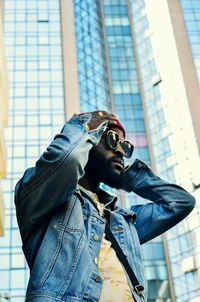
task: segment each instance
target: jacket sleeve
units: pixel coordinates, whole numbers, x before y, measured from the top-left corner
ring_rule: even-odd
[[[36,163],[35,167],[27,169],[22,177],[16,185],[15,194],[15,201],[19,226],[28,221],[29,225],[34,226],[46,216],[50,214],[70,197],[76,189],[78,181],[84,175],[84,168],[88,159],[88,154],[93,145],[97,145],[108,122],[102,123],[98,128],[87,132],[86,129],[86,123],[90,120],[90,115],[88,113],[87,115],[75,116],[68,122],[64,126],[60,134],[56,135],[54,139]]]
[[[152,201],[145,204],[137,205],[133,205],[130,209],[136,213],[136,222],[135,226],[137,230],[141,244],[142,244],[154,238],[171,228],[183,219],[191,212],[195,205],[195,200],[193,196],[178,185],[169,183],[156,176],[146,164],[137,159],[128,170],[126,181],[126,191],[132,191],[141,197]]]

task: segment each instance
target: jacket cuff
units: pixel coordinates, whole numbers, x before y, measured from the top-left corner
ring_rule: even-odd
[[[134,191],[134,185],[138,177],[139,176],[140,176],[144,169],[148,168],[148,167],[145,163],[138,159],[135,159],[135,160],[132,165],[126,168],[127,170],[125,171],[126,177],[125,177],[123,186],[125,189],[125,190],[129,192]]]

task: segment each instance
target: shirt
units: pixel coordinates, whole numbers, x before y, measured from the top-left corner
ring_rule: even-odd
[[[102,275],[104,280],[103,282],[103,286],[99,302],[131,302],[135,301],[130,290],[126,276],[122,265],[116,254],[115,250],[111,246],[111,242],[105,239],[105,233],[104,233],[99,254],[99,260],[98,262],[99,270]],[[98,209],[101,215],[103,216],[104,204],[100,203],[99,199],[97,194],[93,193],[96,203]]]

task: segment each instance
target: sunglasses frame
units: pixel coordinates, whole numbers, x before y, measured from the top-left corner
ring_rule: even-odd
[[[134,145],[130,143],[131,142],[124,140],[125,141],[121,141],[119,138],[119,135],[113,130],[108,130],[106,134],[106,136],[105,140],[107,144],[110,149],[115,150],[119,147],[119,143],[120,145],[123,150],[125,154],[126,159],[127,158],[130,158],[132,156],[134,149]],[[116,147],[111,146],[108,139],[109,133],[114,133],[117,138],[116,145]],[[124,142],[131,146],[131,155],[129,156],[127,156],[127,154],[124,148],[123,149]]]

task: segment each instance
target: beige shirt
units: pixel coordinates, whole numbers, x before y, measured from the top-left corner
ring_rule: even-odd
[[[130,289],[128,283],[123,267],[109,241],[105,239],[105,234],[104,234],[101,245],[98,264],[100,273],[102,274],[104,280],[103,285],[102,291],[99,302],[131,302],[135,301],[133,297]],[[96,200],[97,206],[102,215],[104,206],[104,205],[100,203],[96,194],[94,194]]]

